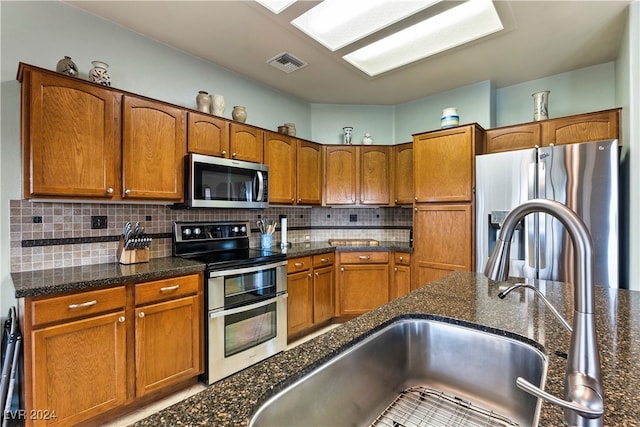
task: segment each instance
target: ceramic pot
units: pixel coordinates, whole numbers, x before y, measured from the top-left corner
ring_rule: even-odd
[[[206,91],[199,91],[197,96],[196,97],[197,110],[206,113],[211,113],[211,102],[212,102],[211,98]]]
[[[225,108],[225,100],[223,95],[215,94],[216,95],[211,95],[212,105],[211,109],[212,109],[211,113],[217,116],[223,116]]]
[[[100,61],[92,61],[93,68],[90,69],[89,74],[89,80],[96,83],[106,86],[111,86],[111,77],[109,72],[107,71],[108,65],[107,63]]]
[[[370,134],[369,133],[365,133],[363,139],[362,138],[362,143],[365,145],[371,145],[373,142],[373,140]]]
[[[246,109],[244,106],[234,106],[232,113],[232,116],[233,120],[241,123],[245,123],[247,118],[247,114]]]
[[[548,119],[548,99],[550,92],[549,90],[534,92],[532,95],[534,102],[534,113],[533,120],[536,121],[544,120]]]
[[[457,108],[450,107],[444,109],[440,121],[442,129],[447,128],[454,127],[459,125],[459,117],[458,113]]]
[[[287,127],[287,131],[289,136],[296,136],[296,127],[294,123],[283,123],[285,124],[283,125]]]
[[[56,71],[60,73],[72,76],[77,77],[79,73],[76,65],[69,56],[65,56],[60,60],[59,60],[56,67]]]
[[[353,127],[343,127],[343,135],[344,133],[343,139],[343,143],[347,145],[351,145],[352,141],[352,137]]]

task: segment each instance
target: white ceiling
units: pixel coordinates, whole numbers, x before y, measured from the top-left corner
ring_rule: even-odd
[[[344,54],[434,12],[426,11],[346,48],[331,52],[292,26],[290,21],[319,2],[308,0],[299,1],[278,15],[252,1],[90,1],[62,0],[67,3],[139,33],[312,103],[394,105],[485,80],[491,80],[498,88],[611,61],[616,59],[626,19],[629,0],[579,1],[540,0],[532,1],[494,1],[505,27],[503,31],[483,39],[373,78],[367,76],[341,59]],[[308,66],[288,74],[269,65],[266,61],[285,51],[307,62]],[[451,7],[459,3],[445,0],[436,9]]]

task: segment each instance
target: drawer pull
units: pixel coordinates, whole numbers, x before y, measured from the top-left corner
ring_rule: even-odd
[[[138,318],[143,318],[145,317],[145,313],[143,312],[139,312],[138,316],[140,317]]]
[[[178,285],[172,285],[174,286],[169,286],[160,288],[160,292],[174,291],[175,290],[179,289],[180,286]]]
[[[315,277],[319,277],[319,273],[317,272],[315,272]]]
[[[124,316],[120,316],[118,319],[119,324],[120,323],[124,323],[125,322],[125,318]]]
[[[320,262],[324,263],[329,261],[329,259],[327,258],[322,258],[321,257]]]
[[[402,256],[400,256],[399,259],[400,263],[401,262],[404,260]]]
[[[363,255],[359,256],[359,259],[364,260],[369,260],[370,258],[370,256],[366,255]]]
[[[71,304],[67,307],[70,309],[73,309],[89,307],[97,304],[97,300],[91,300],[93,301],[88,301],[83,303],[75,304]]]
[[[396,266],[394,269],[395,272],[398,272],[398,268]]]
[[[304,264],[304,262],[296,262],[295,264],[294,262],[294,267],[302,267]]]

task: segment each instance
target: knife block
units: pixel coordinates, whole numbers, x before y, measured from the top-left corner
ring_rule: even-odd
[[[150,256],[150,251],[149,247],[136,249],[124,249],[125,244],[123,236],[120,236],[119,243],[117,251],[117,256],[119,264],[131,264],[149,262]]]

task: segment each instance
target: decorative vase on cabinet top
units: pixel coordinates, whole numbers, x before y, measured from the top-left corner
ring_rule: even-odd
[[[223,95],[215,94],[211,96],[212,103],[211,106],[212,114],[216,115],[217,116],[223,116],[225,108],[225,100]]]
[[[92,61],[93,68],[89,72],[89,80],[95,83],[100,84],[104,86],[111,86],[111,77],[109,72],[107,71],[108,65],[107,63],[100,61]]]
[[[211,105],[212,101],[211,98],[206,91],[199,91],[197,96],[196,97],[197,110],[206,113],[211,113]]]
[[[234,106],[234,108],[232,112],[232,116],[233,120],[241,123],[245,123],[247,118],[247,114],[246,109],[244,106]]]
[[[344,135],[343,142],[345,145],[351,145],[352,141],[352,137],[353,127],[347,126],[349,127],[343,127],[343,131]]]
[[[536,121],[544,120],[548,119],[548,100],[550,92],[549,90],[534,92],[532,95],[534,102],[534,113],[533,120]]]
[[[372,138],[370,133],[365,133],[363,139],[362,138],[362,143],[365,145],[371,145],[373,142],[373,138]]]
[[[59,60],[56,67],[56,71],[60,73],[72,76],[77,77],[79,73],[76,65],[69,56],[65,56],[60,60]]]
[[[442,129],[458,126],[459,124],[459,117],[458,113],[457,108],[450,107],[444,109],[440,121]]]

